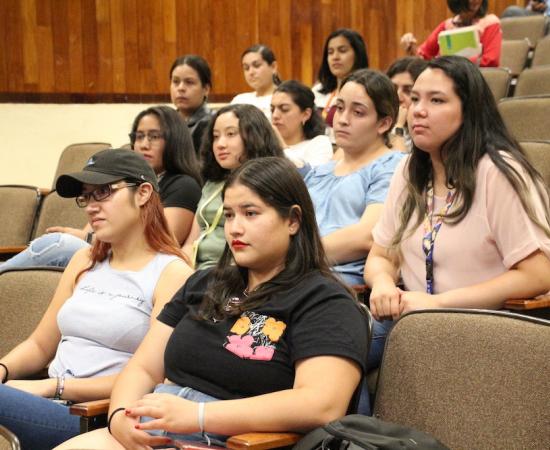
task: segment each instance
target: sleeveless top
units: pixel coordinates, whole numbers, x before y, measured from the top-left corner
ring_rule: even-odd
[[[197,208],[196,218],[201,230],[200,236],[195,243],[196,249],[195,269],[200,270],[214,266],[220,258],[226,244],[224,232],[224,227],[225,219],[222,212],[221,216],[217,214],[223,204],[221,194],[224,183],[223,181],[217,182],[207,181],[202,190],[202,195]]]
[[[136,271],[122,271],[114,269],[110,266],[109,258],[97,264],[90,270],[83,274],[72,295],[62,306],[57,317],[58,326],[62,336],[55,356],[49,368],[49,377],[63,376],[83,378],[109,375],[117,373],[122,369],[142,341],[150,326],[150,318],[153,307],[153,296],[159,277],[167,265],[178,258],[177,256],[158,253],[143,269]]]

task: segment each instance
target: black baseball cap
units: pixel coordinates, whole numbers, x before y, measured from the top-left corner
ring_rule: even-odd
[[[142,155],[131,150],[123,149],[109,149],[98,152],[89,159],[81,172],[60,175],[56,182],[56,192],[62,197],[69,198],[79,196],[82,192],[82,186],[84,183],[89,184],[100,185],[109,184],[123,179],[140,183],[147,182],[153,186],[154,190],[158,192],[159,188],[156,175]]]

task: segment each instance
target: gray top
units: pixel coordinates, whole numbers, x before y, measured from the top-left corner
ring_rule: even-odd
[[[49,377],[65,376],[82,378],[109,375],[117,373],[122,369],[138,347],[149,328],[153,296],[159,277],[167,265],[178,258],[176,256],[158,253],[141,271],[121,271],[111,268],[108,258],[85,273],[77,284],[72,296],[62,306],[57,317],[58,326],[62,335],[56,354],[49,368]]]

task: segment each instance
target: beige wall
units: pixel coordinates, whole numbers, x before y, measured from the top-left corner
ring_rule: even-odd
[[[150,105],[138,104],[0,104],[0,184],[28,184],[40,187],[51,187],[59,155],[69,144],[85,142],[106,142],[117,148],[129,142],[128,134],[134,117],[141,111]]]

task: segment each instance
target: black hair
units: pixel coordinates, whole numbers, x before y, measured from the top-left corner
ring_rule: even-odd
[[[182,65],[187,65],[194,69],[197,73],[203,87],[207,87],[212,88],[212,82],[211,71],[207,61],[199,55],[188,54],[177,58],[173,63],[170,69],[169,74],[169,78],[171,78],[175,68]]]
[[[300,82],[295,80],[287,80],[279,85],[275,90],[274,93],[279,92],[288,94],[301,111],[305,111],[308,107],[311,111],[311,117],[304,123],[303,128],[304,135],[306,139],[312,139],[317,136],[325,134],[325,123],[321,117],[315,106],[315,97],[311,89]]]
[[[517,141],[512,137],[504,123],[490,89],[477,66],[466,58],[457,56],[443,56],[429,62],[427,69],[440,70],[452,81],[455,93],[460,98],[463,124],[442,146],[440,152],[445,167],[446,185],[456,190],[456,207],[446,217],[446,223],[458,223],[467,215],[473,203],[476,187],[476,172],[480,159],[487,154],[500,172],[504,175],[518,195],[525,210],[531,220],[550,237],[550,214],[548,204],[548,190],[542,177],[528,161]],[[426,210],[424,194],[433,175],[431,160],[429,154],[416,146],[413,139],[412,153],[406,167],[407,196],[400,214],[400,224],[391,244],[397,247],[402,240],[413,214],[417,213],[417,220],[410,231],[411,233],[419,226],[425,215]],[[545,207],[545,223],[538,219],[534,211],[533,203],[529,198],[537,194]],[[529,188],[526,180],[531,180],[535,188]]]
[[[447,4],[449,9],[455,14],[459,14],[463,12],[470,11],[469,0],[447,0]],[[487,14],[488,4],[488,0],[483,0],[480,7],[476,14],[476,17],[483,17]]]
[[[290,289],[306,276],[315,271],[320,272],[323,276],[341,284],[349,291],[331,272],[323,247],[315,216],[312,201],[302,177],[292,163],[285,158],[275,157],[267,157],[248,161],[229,175],[222,193],[223,199],[227,190],[238,183],[248,188],[264,202],[275,209],[280,217],[284,219],[292,218],[299,222],[299,228],[295,235],[290,236],[290,242],[283,270],[269,280],[256,287],[247,297],[242,295],[248,283],[248,269],[235,264],[231,251],[227,245],[217,264],[200,308],[199,319],[214,319],[221,320],[226,317],[236,315],[261,305],[279,292]],[[242,300],[238,308],[225,308],[227,299],[238,297]]]
[[[217,181],[223,180],[228,176],[231,171],[223,168],[218,164],[214,156],[213,147],[213,133],[217,118],[223,114],[231,112],[238,118],[239,132],[244,144],[244,149],[243,162],[252,159],[269,156],[284,156],[281,144],[275,134],[271,125],[266,117],[257,107],[247,104],[232,104],[221,108],[214,115],[204,133],[200,151],[202,166],[202,175],[204,180]]]
[[[241,55],[241,61],[245,55],[249,53],[259,53],[264,61],[271,66],[276,60],[275,55],[271,48],[263,44],[256,44],[247,48]],[[273,84],[278,85],[282,82],[278,74],[279,73],[273,73]]]
[[[423,59],[419,57],[413,56],[406,56],[408,57],[403,57],[396,60],[390,65],[386,72],[387,75],[390,79],[397,75],[405,72],[409,74],[414,82],[420,74],[427,66],[428,62]]]
[[[375,107],[378,120],[388,117],[391,119],[391,125],[383,134],[383,139],[386,146],[390,148],[392,147],[389,136],[391,130],[396,121],[399,108],[399,99],[395,88],[388,76],[381,72],[369,69],[362,69],[351,73],[342,82],[341,88],[348,82],[354,82],[363,86],[367,94],[371,99]]]
[[[202,184],[198,162],[189,130],[179,114],[172,108],[165,106],[154,106],[146,109],[139,113],[134,120],[132,125],[131,134],[135,133],[142,118],[148,115],[153,115],[158,119],[164,139],[165,143],[163,154],[163,165],[166,172],[172,174],[185,174],[190,176],[196,180],[201,186]],[[131,146],[133,150],[135,142],[132,139]]]
[[[365,42],[359,33],[351,29],[344,28],[340,28],[331,33],[327,38],[324,45],[322,60],[320,68],[317,75],[318,80],[321,84],[320,92],[326,94],[335,90],[337,86],[337,80],[330,70],[328,62],[328,48],[330,40],[336,37],[341,36],[345,37],[348,41],[354,52],[355,57],[352,71],[359,69],[368,68],[368,57]]]

